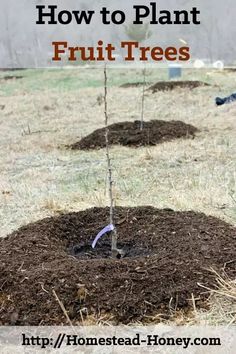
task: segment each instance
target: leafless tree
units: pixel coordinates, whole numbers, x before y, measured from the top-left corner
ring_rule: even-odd
[[[144,42],[152,36],[152,31],[149,30],[149,26],[146,22],[146,24],[140,25],[130,24],[129,26],[125,26],[125,31],[127,36],[131,39],[140,42]],[[143,130],[144,122],[144,111],[145,97],[146,77],[146,69],[145,66],[142,72],[143,76],[142,94],[141,105],[141,113],[140,126],[140,130]]]
[[[109,143],[109,130],[108,119],[109,121],[108,114],[107,93],[107,69],[105,64],[104,71],[104,105],[105,127],[105,131],[106,153],[107,164],[108,176],[109,188],[110,210],[110,224],[114,226],[114,230],[111,231],[112,241],[111,250],[112,248],[112,257],[116,257],[119,252],[117,248],[117,231],[114,222],[114,206],[113,187],[113,183],[112,170],[110,154]]]

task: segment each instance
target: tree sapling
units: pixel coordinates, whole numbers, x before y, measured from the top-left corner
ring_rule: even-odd
[[[147,22],[146,24],[140,25],[130,24],[129,26],[125,26],[125,31],[128,37],[133,40],[140,42],[143,42],[152,36],[152,32],[149,29],[149,25]],[[143,76],[142,92],[141,111],[140,130],[143,130],[144,120],[144,112],[145,96],[146,76],[146,69],[145,66],[142,72]]]
[[[117,232],[116,227],[114,221],[114,206],[113,187],[113,183],[112,170],[110,154],[109,137],[109,127],[108,123],[109,119],[108,115],[107,92],[107,69],[105,64],[104,71],[104,105],[105,127],[105,139],[106,153],[107,167],[108,177],[109,189],[110,211],[110,224],[101,230],[94,240],[92,246],[95,249],[96,244],[100,237],[101,237],[105,234],[110,233],[111,235],[111,252],[113,258],[124,258],[125,252],[121,249],[117,249]]]
[[[109,145],[109,130],[108,123],[107,94],[107,69],[105,65],[104,70],[104,105],[105,127],[105,131],[106,153],[107,164],[108,176],[109,189],[110,209],[110,225],[114,226],[114,230],[111,230],[112,242],[111,248],[113,257],[117,257],[118,252],[117,247],[117,231],[115,226],[114,223],[114,205],[113,190],[113,186],[112,171],[110,154]]]

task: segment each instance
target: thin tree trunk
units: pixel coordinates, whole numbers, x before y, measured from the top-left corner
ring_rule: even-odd
[[[109,136],[108,119],[107,98],[107,70],[105,65],[104,70],[104,104],[105,126],[105,131],[106,153],[107,162],[108,174],[109,188],[110,210],[110,224],[114,225],[114,230],[110,233],[112,233],[112,244],[111,248],[112,252],[112,256],[116,257],[117,255],[117,233],[114,222],[114,207],[113,188],[112,169],[111,162],[109,146]]]
[[[145,95],[146,79],[146,68],[144,68],[143,71],[143,78],[142,93],[142,97],[141,114],[140,129],[141,131],[143,130],[144,120],[144,111]]]

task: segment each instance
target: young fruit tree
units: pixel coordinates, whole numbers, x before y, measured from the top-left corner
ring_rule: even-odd
[[[125,254],[122,249],[118,249],[117,244],[117,232],[114,220],[114,207],[113,186],[113,182],[112,169],[110,153],[109,138],[109,118],[108,114],[107,91],[107,69],[105,64],[104,71],[104,105],[105,127],[105,141],[106,153],[107,169],[108,179],[109,191],[110,213],[110,224],[101,230],[96,237],[93,242],[92,247],[95,248],[97,241],[104,235],[109,233],[111,236],[111,252],[113,258],[123,258]]]
[[[107,164],[108,176],[109,189],[110,209],[110,225],[114,225],[114,229],[111,232],[112,241],[111,244],[112,255],[113,257],[117,257],[118,250],[117,249],[117,232],[116,228],[114,224],[114,206],[113,189],[113,185],[112,170],[110,154],[109,145],[109,133],[108,118],[108,114],[107,93],[107,69],[105,65],[104,70],[104,105],[105,127],[105,131],[106,153]]]
[[[140,25],[130,24],[129,26],[125,26],[125,30],[126,34],[129,38],[138,42],[143,42],[152,36],[152,32],[149,29],[149,25],[147,24]],[[143,130],[144,120],[144,112],[145,96],[146,76],[146,68],[144,65],[144,69],[142,71],[143,76],[142,91],[141,109],[140,130]]]

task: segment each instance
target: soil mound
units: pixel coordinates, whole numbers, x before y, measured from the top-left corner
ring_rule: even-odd
[[[192,89],[197,88],[203,86],[210,86],[209,84],[199,81],[161,81],[156,83],[147,89],[154,93],[158,91],[162,91],[173,90],[177,88],[183,88]]]
[[[115,123],[109,126],[109,141],[110,145],[119,145],[137,147],[151,145],[153,146],[165,142],[180,138],[192,137],[193,138],[198,129],[193,126],[180,121],[169,121],[153,120],[148,122],[144,122],[143,130],[140,130],[140,121]],[[69,147],[72,149],[84,150],[105,148],[105,128],[101,128],[96,130]]]
[[[232,73],[235,73],[236,72],[236,68],[230,67],[232,68],[226,68],[222,71],[224,72],[224,71]]]
[[[24,77],[22,76],[17,76],[7,75],[2,77],[1,76],[0,81],[5,81],[14,80],[21,79]]]
[[[115,323],[128,323],[132,321],[147,321],[148,316],[152,316],[158,313],[169,315],[172,309],[186,309],[192,306],[191,298],[192,293],[197,300],[195,305],[200,306],[208,295],[199,283],[210,287],[214,286],[215,280],[208,268],[212,267],[220,273],[223,269],[231,277],[236,275],[235,260],[236,238],[236,228],[214,217],[208,217],[202,213],[188,212],[176,212],[170,209],[159,210],[152,207],[117,207],[115,220],[119,237],[119,247],[125,251],[125,257],[121,259],[112,259],[108,250],[110,243],[110,236],[105,234],[93,251],[91,247],[92,240],[103,227],[108,224],[109,208],[95,208],[45,219],[21,228],[4,239],[0,239],[0,325],[53,325],[66,324],[65,317],[55,297],[55,293],[64,305],[73,324],[79,323],[82,314],[85,319],[87,314],[98,318],[110,313]]]
[[[150,82],[145,82],[145,85],[143,82],[136,82],[132,83],[126,83],[121,85],[120,88],[126,88],[139,87],[143,86],[143,83],[145,87],[146,86],[147,86],[151,84]]]

